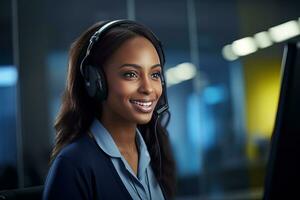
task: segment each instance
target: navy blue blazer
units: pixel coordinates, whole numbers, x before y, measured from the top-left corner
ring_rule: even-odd
[[[43,194],[43,200],[64,200],[68,199],[75,200],[132,200],[131,196],[124,185],[110,159],[102,150],[92,138],[85,134],[70,144],[63,148],[53,162],[48,173]],[[164,193],[165,199],[167,199],[166,195]]]
[[[132,200],[131,196],[122,182],[109,158],[98,146],[93,139],[86,134],[77,139],[72,143],[63,148],[51,165],[46,181],[43,196],[43,200],[64,200],[68,199],[75,200],[108,200],[112,199],[125,200]]]

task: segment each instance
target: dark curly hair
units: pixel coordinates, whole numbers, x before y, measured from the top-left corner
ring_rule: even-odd
[[[96,101],[87,94],[84,84],[84,80],[80,72],[80,63],[84,56],[91,37],[106,22],[98,22],[92,26],[79,37],[71,46],[69,54],[69,58],[67,80],[60,110],[55,123],[56,135],[55,144],[52,151],[51,160],[55,158],[63,147],[82,134],[86,134],[94,118],[101,116],[101,110],[100,106],[96,106]],[[161,124],[160,119],[156,125],[156,117],[154,113],[149,123],[138,126],[148,148],[151,158],[151,165],[157,179],[162,186],[167,196],[171,198],[175,195],[175,164],[171,152],[167,131]],[[123,24],[112,28],[103,35],[101,41],[98,41],[93,47],[93,52],[89,58],[89,62],[95,66],[103,66],[109,58],[120,46],[124,42],[134,37],[141,36],[145,37],[152,43],[157,42],[151,33],[141,26],[134,24]],[[155,127],[156,129],[160,150],[157,147],[157,142],[155,138]]]

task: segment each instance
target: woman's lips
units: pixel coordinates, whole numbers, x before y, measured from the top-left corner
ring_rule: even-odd
[[[140,112],[147,113],[153,112],[152,111],[154,107],[154,101],[150,100],[152,101],[142,100],[130,100],[130,101],[135,109]]]

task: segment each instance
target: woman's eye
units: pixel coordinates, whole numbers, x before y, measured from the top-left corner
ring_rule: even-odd
[[[155,72],[157,73],[153,73],[152,76],[157,79],[160,78],[161,78],[161,73],[159,72]]]
[[[133,78],[137,77],[136,73],[132,72],[127,72],[122,75],[126,78]]]

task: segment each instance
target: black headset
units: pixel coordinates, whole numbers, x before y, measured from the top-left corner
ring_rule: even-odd
[[[164,112],[168,110],[169,106],[168,107],[168,102],[166,94],[166,86],[165,79],[163,71],[163,67],[165,63],[165,58],[161,42],[158,39],[153,32],[143,25],[131,20],[122,19],[120,20],[115,20],[107,22],[98,29],[91,37],[85,55],[82,60],[80,64],[80,71],[85,83],[85,87],[89,96],[98,100],[101,101],[105,100],[107,98],[108,92],[106,79],[102,68],[89,64],[88,59],[91,53],[93,47],[101,38],[107,31],[115,27],[125,24],[131,25],[136,25],[142,27],[151,33],[156,42],[153,44],[159,56],[162,67],[161,79],[163,91],[159,101],[155,108],[155,112],[158,116]]]

